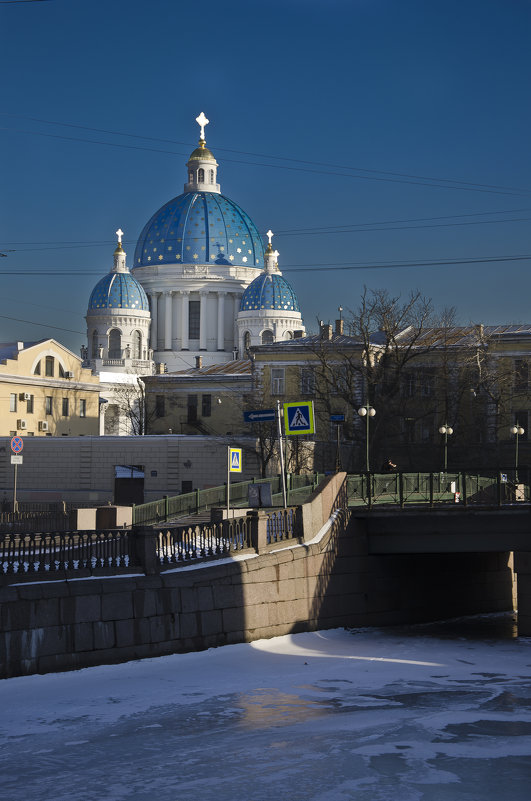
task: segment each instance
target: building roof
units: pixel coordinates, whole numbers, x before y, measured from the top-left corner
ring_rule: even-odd
[[[112,271],[103,277],[96,285],[91,294],[89,301],[89,310],[108,309],[126,309],[138,311],[149,311],[149,305],[146,293],[138,281],[128,272],[116,272]]]
[[[134,268],[170,264],[214,264],[262,268],[264,263],[264,255],[262,239],[253,221],[237,204],[221,194],[207,191],[195,191],[184,193],[170,200],[151,217],[140,234],[134,255]]]
[[[214,376],[219,375],[223,376],[230,375],[250,375],[252,371],[252,362],[248,359],[239,359],[228,362],[197,368],[191,368],[186,370],[165,374],[175,376]]]
[[[280,311],[289,311],[300,312],[298,300],[293,289],[280,273],[272,273],[264,272],[255,278],[243,293],[240,304],[240,312],[269,310]]]

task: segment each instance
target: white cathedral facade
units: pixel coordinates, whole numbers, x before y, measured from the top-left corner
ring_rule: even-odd
[[[184,192],[163,205],[146,223],[137,242],[131,269],[127,266],[120,228],[112,269],[97,284],[91,295],[87,312],[87,344],[82,353],[84,364],[100,376],[104,406],[100,434],[136,434],[120,407],[129,387],[132,398],[138,385],[138,376],[164,371],[175,372],[194,367],[199,356],[204,367],[245,357],[247,347],[293,338],[295,331],[305,332],[296,294],[278,269],[278,252],[272,249],[272,231],[268,232],[269,243],[266,248],[254,223],[241,207],[221,193],[217,175],[218,163],[206,145],[205,135],[206,117],[202,112],[197,119],[200,129],[199,145],[189,157]]]

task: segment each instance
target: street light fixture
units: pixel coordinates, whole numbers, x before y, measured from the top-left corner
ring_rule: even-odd
[[[518,483],[518,456],[519,436],[521,436],[525,433],[525,429],[518,425],[518,421],[516,421],[516,424],[510,428],[510,433],[516,436],[515,443],[515,483]]]
[[[368,405],[368,401],[366,405],[361,407],[357,410],[357,414],[361,417],[366,417],[366,472],[369,473],[369,422],[370,418],[375,416],[376,410]]]
[[[446,474],[447,468],[447,448],[448,436],[453,435],[453,428],[446,423],[438,428],[440,434],[444,435],[444,471]]]

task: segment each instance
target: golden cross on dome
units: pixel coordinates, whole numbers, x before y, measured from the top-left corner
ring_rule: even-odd
[[[196,118],[196,122],[199,124],[200,128],[200,138],[204,140],[205,138],[205,134],[204,130],[206,125],[209,124],[209,120],[205,116],[204,112],[201,112],[199,116]]]
[[[118,238],[118,242],[121,246],[122,241],[122,237],[124,233],[120,227],[116,232],[116,234]]]
[[[266,237],[267,235],[269,242],[270,247],[272,243],[272,238],[274,235],[270,228],[266,234]]]

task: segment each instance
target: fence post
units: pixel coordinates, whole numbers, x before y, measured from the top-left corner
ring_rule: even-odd
[[[462,486],[463,506],[467,508],[467,480],[466,473],[462,472],[461,476]]]
[[[429,501],[430,507],[433,507],[434,503],[434,476],[433,472],[430,472],[429,477]],[[440,492],[440,487],[439,490]]]
[[[501,474],[499,470],[497,472],[497,504],[499,508],[501,505],[501,498],[502,494],[501,489]]]
[[[160,573],[160,560],[157,550],[158,530],[153,528],[144,526],[136,528],[132,531],[133,539],[133,548],[135,563],[139,564],[141,568],[146,575],[154,575]]]
[[[166,522],[168,519],[168,511],[169,507],[168,500],[168,495],[164,495],[163,497],[164,503],[164,518]]]
[[[366,473],[367,479],[367,503],[369,510],[372,506],[372,495],[371,476],[369,472]]]
[[[267,544],[267,525],[268,515],[257,510],[253,510],[247,513],[247,518],[250,525],[250,533],[251,547],[253,547],[258,554],[264,551]]]
[[[404,506],[404,501],[403,480],[403,473],[399,471],[398,475],[399,491],[399,503],[401,508],[405,507]]]
[[[196,489],[196,513],[199,513],[200,507],[200,490],[198,489]]]

